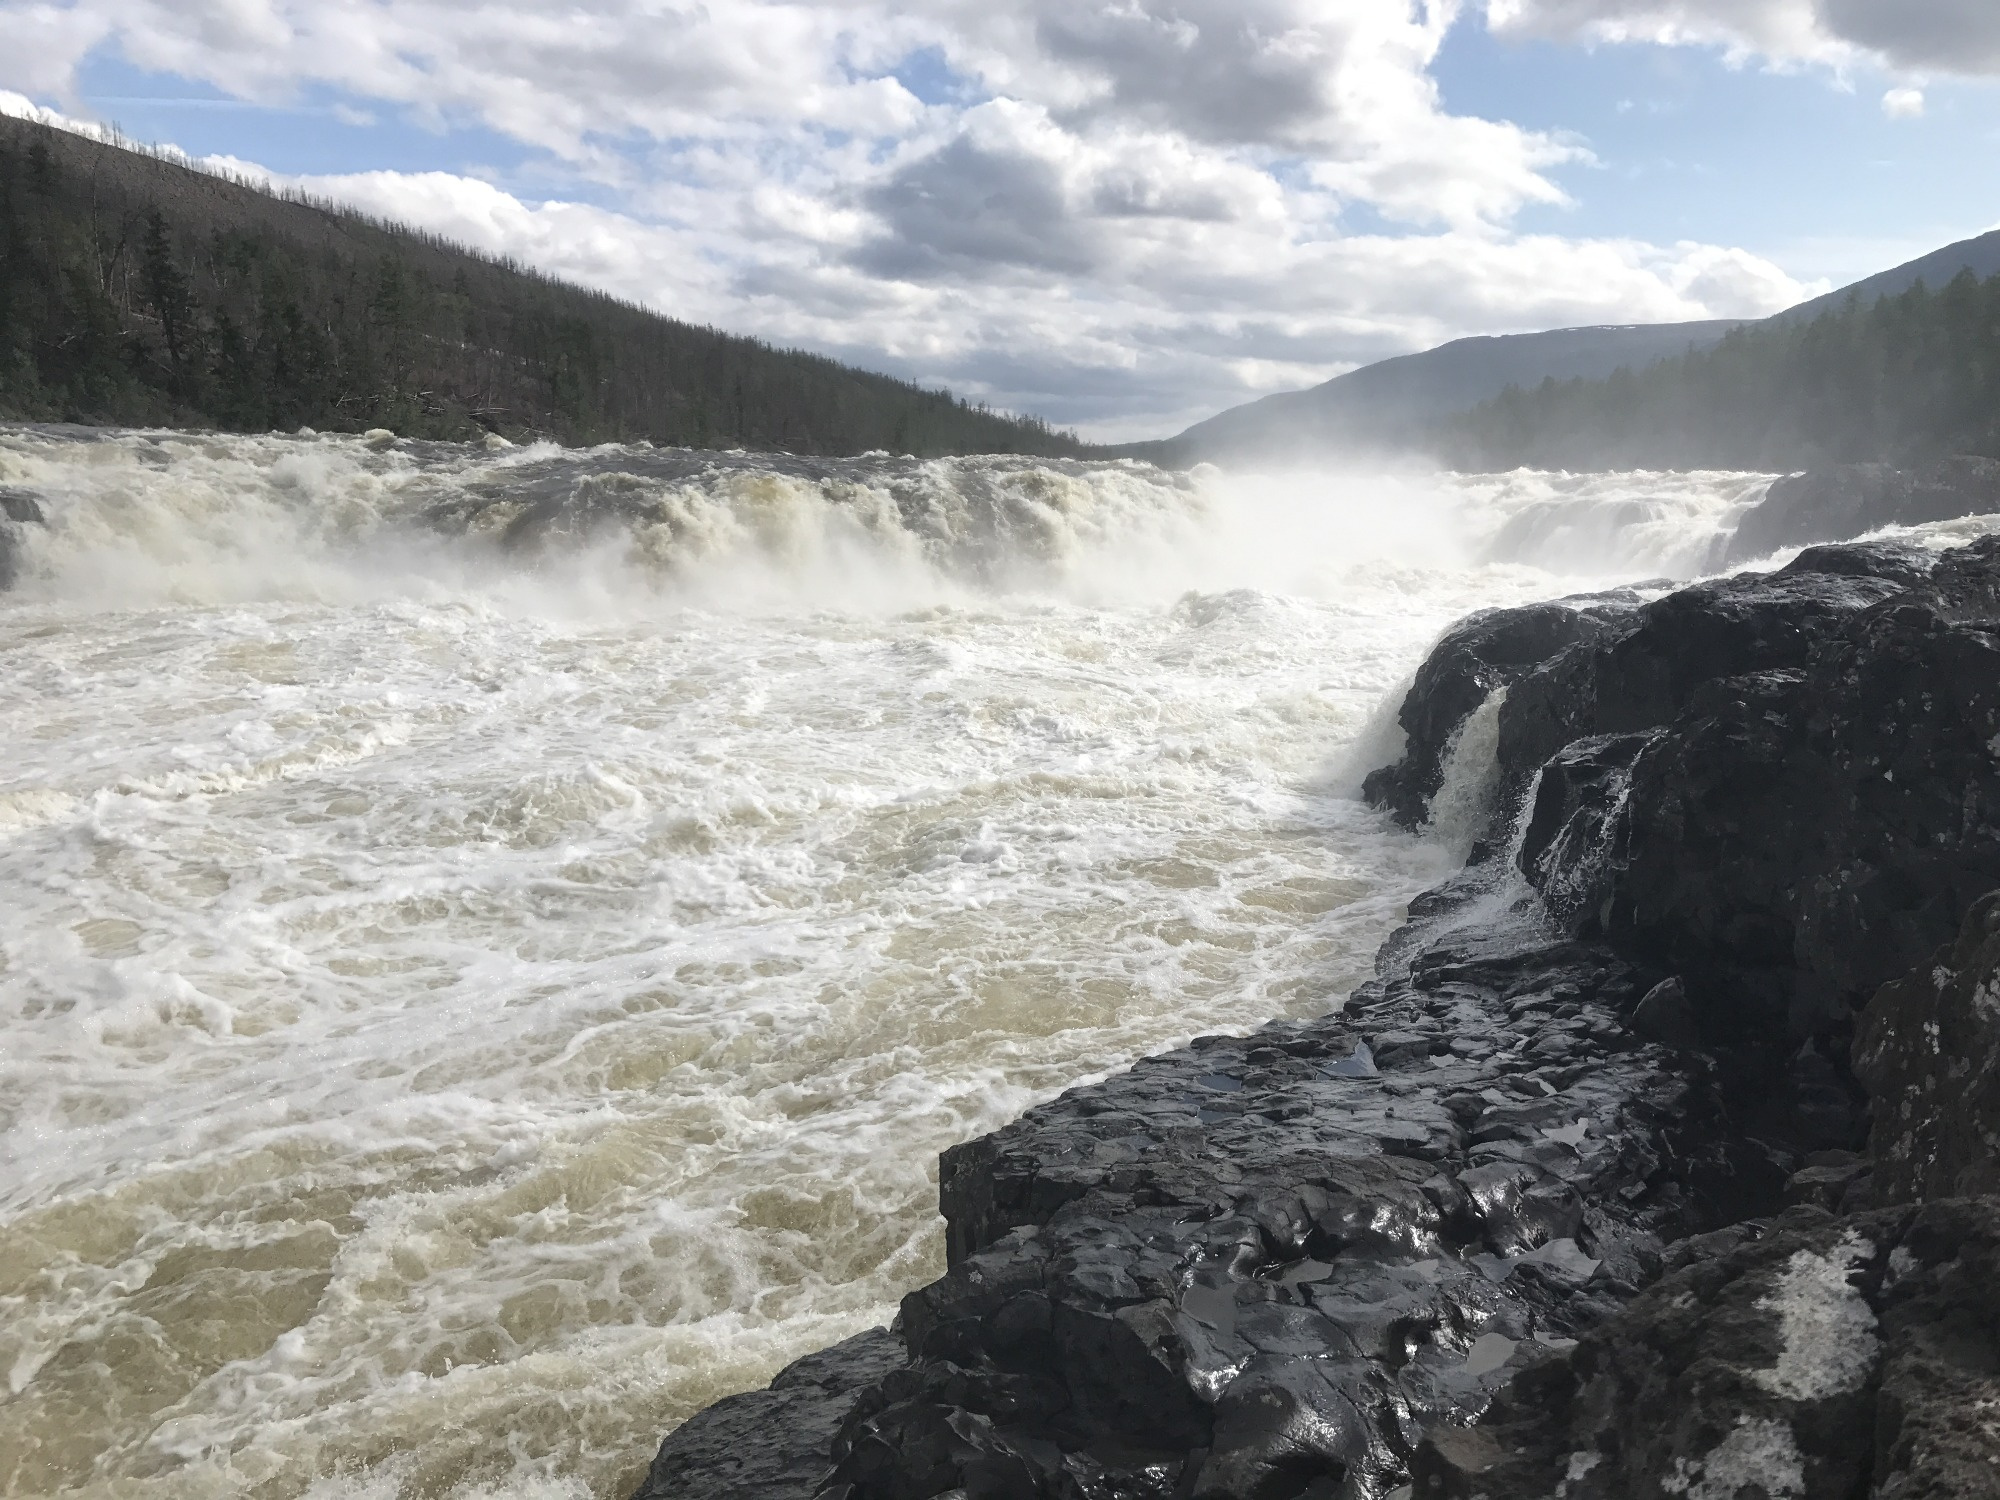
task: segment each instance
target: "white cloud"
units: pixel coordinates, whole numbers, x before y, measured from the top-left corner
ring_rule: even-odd
[[[1818,292],[1748,253],[1691,243],[1661,248],[1637,242],[1451,231],[1410,237],[1368,235],[1288,242],[1261,231],[1255,219],[1157,220],[1146,234],[1021,243],[996,226],[998,244],[940,238],[921,223],[903,235],[830,256],[816,240],[773,238],[752,258],[735,238],[652,224],[581,204],[524,204],[496,187],[448,174],[373,173],[286,181],[384,215],[423,223],[480,249],[515,255],[568,277],[685,317],[819,348],[1016,405],[1055,411],[1106,437],[1149,435],[1175,429],[1235,400],[1312,383],[1359,363],[1469,334],[1601,323],[1763,315]],[[1024,188],[1012,162],[974,183],[1015,210],[1058,188],[1031,173]],[[884,257],[923,254],[925,265],[882,264]]]
[[[268,104],[330,89],[340,110],[486,128],[530,145],[612,208],[528,200],[466,175],[372,172],[302,184],[694,319],[822,349],[1117,436],[1165,431],[1239,399],[1454,336],[1588,322],[1661,320],[1771,311],[1809,293],[1771,265],[1735,250],[1520,235],[1523,209],[1567,202],[1554,170],[1589,158],[1577,142],[1448,110],[1430,71],[1463,0],[600,0],[560,9],[532,0],[0,0],[0,27],[33,43],[0,51],[0,84],[77,109],[73,79],[94,48]],[[1576,0],[1494,0],[1496,22],[1519,27],[1638,27],[1648,7]],[[1771,4],[1770,48],[1819,43],[1808,3]],[[1676,22],[1726,41],[1731,7],[1715,0]]]
[[[94,7],[33,3],[0,3],[0,24],[4,24],[8,44],[0,54],[0,83],[35,97],[48,98],[66,94],[78,62],[115,32],[117,19]]]
[[[1842,66],[1865,61],[1894,70],[1927,69],[1961,75],[2000,75],[2000,5],[1991,0],[1485,0],[1489,22],[1496,30],[1612,41],[1720,45],[1740,57],[1760,56],[1779,63],[1806,62]]]
[[[1821,0],[1826,27],[1837,35],[1877,53],[1898,67],[1931,68],[1950,73],[1986,75],[2000,74],[2000,9],[1988,0]]]
[[[1789,61],[1843,62],[1852,55],[1852,48],[1826,30],[1818,14],[1818,0],[1485,0],[1488,23],[1496,32],[1584,38],[1617,43],[1643,42],[1661,45],[1721,45],[1739,59],[1757,55]]]
[[[1884,114],[1893,119],[1909,119],[1922,117],[1926,108],[1926,97],[1923,90],[1915,87],[1898,87],[1887,90],[1881,101]]]

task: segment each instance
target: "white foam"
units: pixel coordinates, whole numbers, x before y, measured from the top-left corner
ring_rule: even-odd
[[[661,481],[642,450],[372,448],[356,438],[117,436],[89,444],[0,429],[0,482],[35,488],[51,521],[29,537],[28,585],[0,601],[0,900],[0,1372],[0,1489],[88,1494],[559,1495],[627,1491],[672,1423],[813,1348],[887,1319],[901,1293],[940,1271],[935,1154],[1073,1083],[1195,1034],[1323,1011],[1361,978],[1408,897],[1452,868],[1453,850],[1400,834],[1353,800],[1348,768],[1439,630],[1462,613],[1597,582],[1481,555],[1483,481],[1327,477],[1281,485],[997,459],[858,466],[822,480],[742,468]],[[418,523],[437,508],[571,468],[644,488],[648,520],[510,550],[498,502],[455,531]]]
[[[1461,480],[1466,526],[1481,557],[1495,561],[1525,561],[1560,572],[1635,580],[1651,577],[1688,577],[1705,569],[1716,544],[1732,534],[1743,513],[1763,499],[1774,476],[1717,472],[1665,472],[1560,474],[1522,471],[1497,476],[1467,476]]]

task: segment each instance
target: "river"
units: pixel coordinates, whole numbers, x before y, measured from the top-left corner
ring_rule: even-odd
[[[1194,1035],[1327,1010],[1361,978],[1406,901],[1463,855],[1462,829],[1401,833],[1355,799],[1360,773],[1395,754],[1395,696],[1439,630],[1466,612],[1629,579],[1689,574],[1764,482],[1747,475],[1170,477],[1141,466],[1004,459],[796,461],[647,449],[461,448],[318,436],[227,437],[0,428],[0,486],[33,494],[46,523],[17,526],[20,574],[0,621],[0,1492],[163,1496],[617,1496],[675,1421],[810,1350],[890,1317],[899,1294],[942,1271],[935,1155],[1056,1092]]]

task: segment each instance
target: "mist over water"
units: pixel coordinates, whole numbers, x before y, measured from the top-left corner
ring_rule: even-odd
[[[1767,481],[1745,475],[1169,477],[1142,467],[1005,459],[812,461],[628,449],[484,451],[311,437],[77,436],[0,430],[0,484],[34,491],[49,524],[21,527],[22,582],[0,601],[0,904],[0,1491],[188,1496],[619,1494],[675,1421],[810,1350],[888,1318],[901,1293],[941,1272],[934,1157],[1064,1088],[1199,1033],[1326,1011],[1359,981],[1409,896],[1453,867],[1454,833],[1408,837],[1353,800],[1360,773],[1394,755],[1394,696],[1439,630],[1471,609],[1693,570]]]

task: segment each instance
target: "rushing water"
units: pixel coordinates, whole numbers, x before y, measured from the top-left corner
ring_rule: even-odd
[[[806,1351],[888,1318],[900,1293],[941,1271],[935,1154],[1069,1085],[1196,1034],[1325,1010],[1359,980],[1409,895],[1451,867],[1458,828],[1407,837],[1352,800],[1358,772],[1395,752],[1385,708],[1439,629],[1464,612],[1611,580],[1690,572],[1760,485],[1751,475],[1179,480],[1137,466],[869,459],[827,465],[624,449],[472,451],[301,437],[83,436],[0,430],[0,483],[38,495],[48,525],[20,527],[23,575],[0,620],[0,1492],[155,1495],[619,1494],[675,1421]]]

